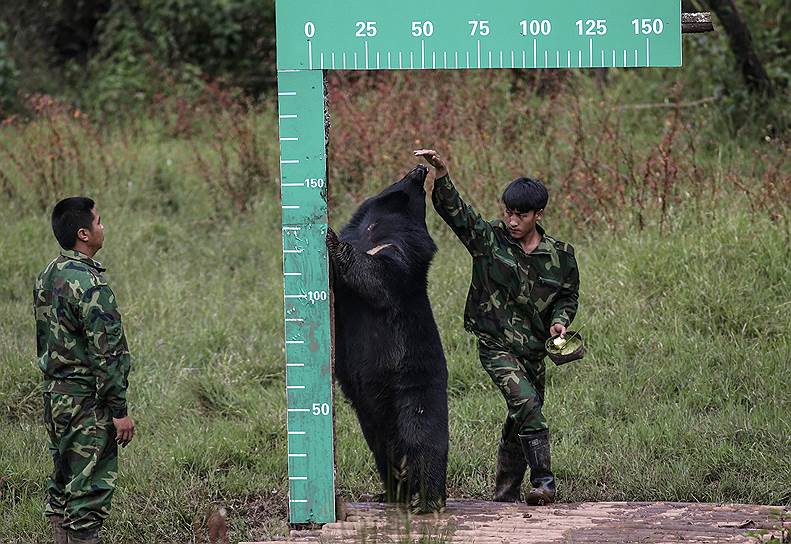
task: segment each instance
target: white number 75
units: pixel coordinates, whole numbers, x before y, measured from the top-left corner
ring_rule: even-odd
[[[486,36],[490,34],[489,20],[483,20],[480,21],[476,20],[471,20],[467,22],[471,27],[471,31],[470,36],[473,36],[477,34],[481,36]]]

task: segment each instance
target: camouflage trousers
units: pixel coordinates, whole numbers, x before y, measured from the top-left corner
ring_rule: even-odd
[[[95,397],[75,396],[52,392],[44,393],[44,418],[49,437],[49,449],[54,461],[54,470],[47,484],[48,500],[44,512],[46,516],[58,515],[64,517],[64,527],[74,530],[98,529],[109,514],[112,496],[115,489],[118,469],[116,434],[109,409],[97,406]]]
[[[542,410],[545,387],[545,368],[543,360],[533,360],[517,356],[491,340],[479,337],[479,354],[482,365],[501,392],[507,405],[507,415],[502,431],[502,438],[508,444],[518,444],[518,436],[548,429]]]

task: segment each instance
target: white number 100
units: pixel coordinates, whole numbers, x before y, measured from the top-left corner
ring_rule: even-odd
[[[520,23],[522,35],[527,36],[528,34],[534,36],[541,35],[548,36],[551,32],[551,22],[548,20],[522,20]]]
[[[307,294],[309,302],[313,304],[320,301],[324,301],[328,300],[328,293],[325,291],[309,291]]]

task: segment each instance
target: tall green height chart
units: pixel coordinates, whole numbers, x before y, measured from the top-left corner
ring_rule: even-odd
[[[322,523],[335,521],[332,376],[328,263],[324,238],[327,228],[327,197],[324,70],[475,69],[549,68],[553,69],[678,67],[682,64],[680,0],[500,0],[496,2],[465,0],[366,2],[359,0],[278,0],[276,6],[282,221],[290,522],[295,523]]]
[[[281,155],[280,159],[284,290],[289,491],[290,519],[292,523],[334,521],[334,486],[332,390],[328,264],[324,240],[327,228],[326,172],[323,75],[321,71],[280,71],[278,75],[278,93]]]

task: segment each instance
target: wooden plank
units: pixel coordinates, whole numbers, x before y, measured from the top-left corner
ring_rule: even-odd
[[[617,542],[663,543],[668,542],[701,543],[719,542],[754,543],[776,538],[782,542],[787,540],[791,531],[791,516],[787,508],[758,505],[682,503],[670,502],[646,503],[611,502],[559,504],[541,507],[531,507],[524,504],[507,504],[467,500],[450,500],[444,513],[413,517],[401,508],[374,503],[348,503],[346,520],[328,524],[319,529],[292,531],[288,542],[395,542],[424,540],[434,542],[474,542],[479,544],[575,542],[592,543]]]
[[[710,12],[701,12],[697,13],[682,13],[682,34],[687,33],[701,33],[714,31],[714,28]]]

